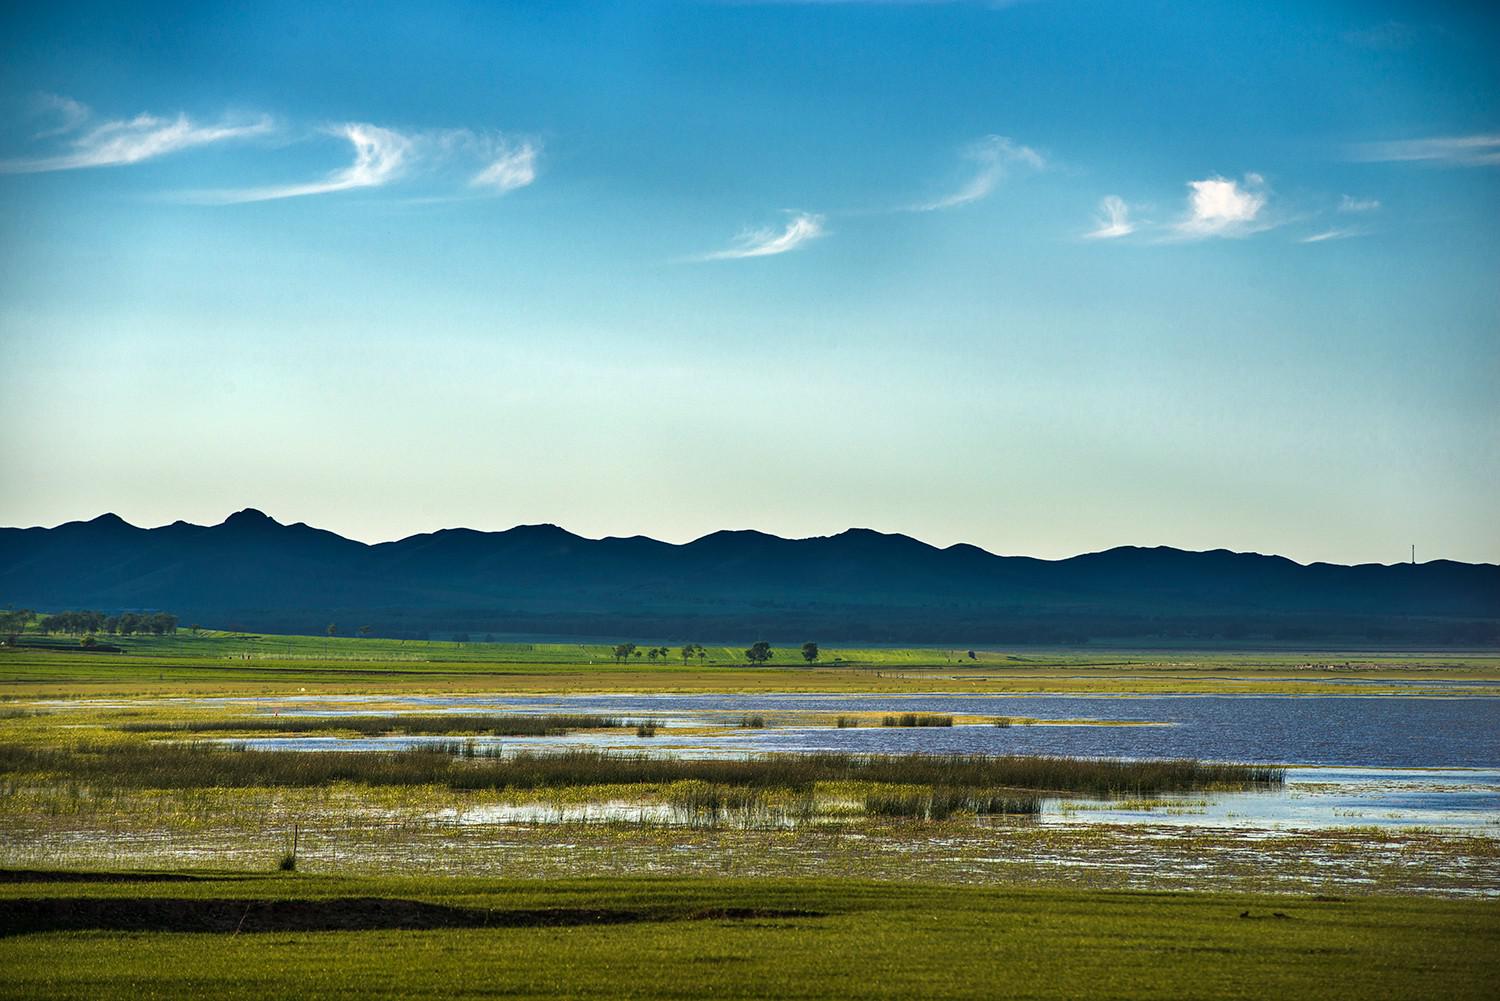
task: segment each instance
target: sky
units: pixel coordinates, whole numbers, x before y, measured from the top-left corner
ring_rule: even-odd
[[[1500,10],[1481,3],[824,2],[796,3],[12,4],[0,17],[0,525],[52,525],[113,511],[135,524],[214,523],[247,506],[372,542],[456,525],[488,530],[548,521],[590,537],[643,534],[679,543],[727,527],[803,537],[862,527],[1052,559],[1127,544],[1252,551],[1344,563],[1437,559],[1500,561]]]

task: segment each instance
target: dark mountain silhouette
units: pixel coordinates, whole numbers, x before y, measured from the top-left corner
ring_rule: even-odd
[[[285,525],[249,508],[212,527],[177,522],[157,529],[140,529],[111,514],[54,528],[0,529],[0,602],[42,609],[168,609],[189,621],[271,631],[319,631],[332,619],[351,629],[369,623],[376,635],[443,635],[450,632],[736,640],[763,637],[786,641],[814,636],[826,642],[1039,643],[1206,640],[1494,645],[1500,642],[1500,566],[1439,561],[1415,565],[1301,565],[1285,558],[1233,552],[1124,547],[1057,561],[998,556],[965,544],[940,549],[905,536],[854,529],[829,537],[790,540],[754,531],[720,531],[680,546],[642,537],[586,539],[549,524],[488,533],[456,528],[371,546],[302,524]]]

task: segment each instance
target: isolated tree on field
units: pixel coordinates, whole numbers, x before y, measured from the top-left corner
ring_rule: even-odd
[[[801,653],[805,661],[810,664],[816,661],[819,656],[819,651],[818,644],[814,642],[807,642],[802,645]]]
[[[977,653],[973,650],[969,650],[967,653],[968,658],[972,660],[977,660]]]
[[[704,647],[697,644],[696,649],[697,657],[699,658],[700,664],[705,660],[707,655]]]
[[[658,657],[658,649],[654,647],[648,651],[648,659],[654,663]]]
[[[768,642],[764,641],[758,641],[750,648],[745,651],[746,658],[753,664],[763,664],[775,656]]]
[[[693,644],[685,644],[679,651],[684,665],[686,665],[695,652],[695,648]]]
[[[359,627],[359,635],[363,638],[368,638],[373,628],[371,625],[366,624]]]
[[[612,654],[616,662],[619,663],[629,658],[636,650],[636,644],[632,643],[623,643],[612,647]]]
[[[329,637],[334,637],[337,633],[337,627],[336,623],[329,623],[326,629],[326,635]]]

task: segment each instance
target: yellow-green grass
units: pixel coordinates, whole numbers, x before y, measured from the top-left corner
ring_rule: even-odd
[[[220,932],[84,931],[19,934],[0,939],[0,996],[33,998],[336,997],[743,997],[1307,998],[1489,997],[1500,971],[1500,911],[1493,902],[1392,898],[1345,900],[1212,894],[1156,894],[1058,889],[983,888],[847,881],[617,878],[536,882],[199,873],[191,882],[0,882],[0,905],[27,900],[109,900],[115,915],[173,915],[188,902],[227,901],[251,914],[269,913],[266,901],[306,901],[308,911],[337,914],[352,899],[414,901],[488,915],[502,927],[429,930]]]

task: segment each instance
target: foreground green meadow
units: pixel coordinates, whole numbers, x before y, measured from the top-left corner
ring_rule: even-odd
[[[812,880],[627,879],[536,882],[193,874],[189,881],[49,882],[46,874],[0,874],[0,996],[20,998],[337,997],[764,997],[1295,998],[1489,997],[1500,971],[1500,913],[1489,903],[1391,898],[1339,899],[974,888]],[[31,901],[85,901],[73,911],[88,928],[15,934],[9,918],[55,911]],[[391,928],[363,931],[305,930],[339,922],[341,913]],[[152,931],[197,922],[218,931]]]

